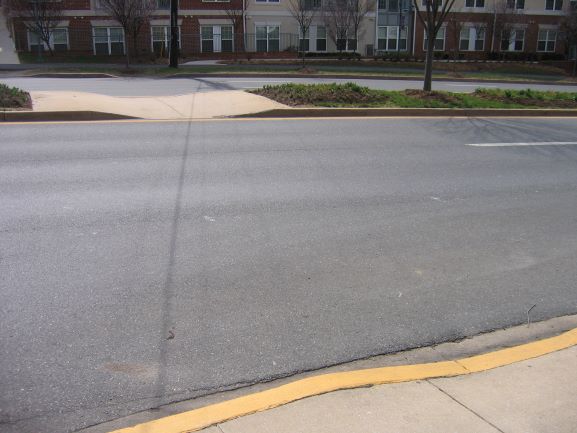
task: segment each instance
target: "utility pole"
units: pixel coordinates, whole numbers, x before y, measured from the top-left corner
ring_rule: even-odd
[[[172,68],[178,68],[179,46],[179,39],[178,16],[178,0],[171,0],[170,6],[171,16],[170,22],[171,24],[170,52],[170,61],[169,66]]]

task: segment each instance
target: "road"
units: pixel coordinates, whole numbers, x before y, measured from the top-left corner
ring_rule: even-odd
[[[291,120],[0,125],[0,390],[0,432],[5,433],[67,432],[164,403],[360,358],[454,339],[525,322],[528,309],[534,321],[577,312],[577,144],[476,147],[467,144],[533,142],[576,142],[577,126],[572,119],[343,119],[335,120]]]
[[[274,85],[291,82],[300,83],[329,83],[338,82],[343,83],[353,81],[363,86],[378,89],[392,90],[417,89],[422,89],[422,80],[390,80],[344,79],[340,80],[329,78],[264,78],[238,77],[222,78],[214,77],[175,79],[129,78],[66,79],[62,78],[20,78],[0,78],[0,82],[29,91],[80,91],[98,93],[113,96],[162,96],[201,92],[224,90],[235,90],[257,88],[267,85]],[[577,85],[557,85],[496,83],[453,82],[435,81],[432,86],[436,90],[441,90],[459,92],[471,92],[480,87],[522,89],[529,87],[535,90],[568,91],[577,92]]]

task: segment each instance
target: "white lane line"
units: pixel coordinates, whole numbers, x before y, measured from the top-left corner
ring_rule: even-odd
[[[521,142],[519,143],[486,143],[466,144],[467,146],[480,147],[501,147],[522,146],[548,146],[571,145],[577,145],[577,142]]]
[[[267,82],[267,83],[271,82],[282,83],[287,82],[287,80],[261,80],[257,78],[259,77],[255,77],[255,79],[251,80],[225,80],[219,81],[217,82],[230,83],[253,83],[257,84],[261,82]]]
[[[471,84],[461,84],[447,83],[447,86],[462,87],[467,87],[486,88],[496,88],[499,86],[491,85],[486,85],[485,83]]]

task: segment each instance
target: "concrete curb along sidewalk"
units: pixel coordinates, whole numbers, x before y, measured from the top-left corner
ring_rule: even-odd
[[[263,119],[302,118],[354,118],[419,117],[524,117],[577,117],[577,110],[573,109],[456,109],[434,108],[281,108],[255,113],[224,117],[217,117],[202,119],[162,119],[162,121],[205,120]],[[0,122],[60,122],[128,120],[157,121],[153,119],[143,119],[139,117],[96,111],[0,111]]]
[[[274,118],[319,117],[577,117],[577,109],[480,109],[436,108],[315,108],[298,108],[276,109],[253,114],[235,116],[239,118]]]
[[[55,122],[60,121],[64,122],[73,121],[100,121],[115,120],[138,119],[137,117],[134,117],[111,113],[100,112],[96,111],[45,111],[41,112],[29,111],[0,111],[0,122]]]
[[[386,367],[327,374],[307,378],[274,388],[182,413],[165,417],[127,428],[116,430],[110,433],[183,433],[195,431],[242,416],[273,408],[305,398],[338,390],[443,377],[454,377],[488,370],[541,356],[577,345],[577,328],[557,336],[489,353],[451,361],[443,361],[432,363]]]

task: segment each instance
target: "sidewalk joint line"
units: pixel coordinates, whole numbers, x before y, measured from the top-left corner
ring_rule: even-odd
[[[504,431],[494,424],[475,411],[464,404],[447,392],[438,386],[429,379],[425,381],[445,395],[458,404],[476,416],[483,421],[488,424],[501,433],[505,433]]]

